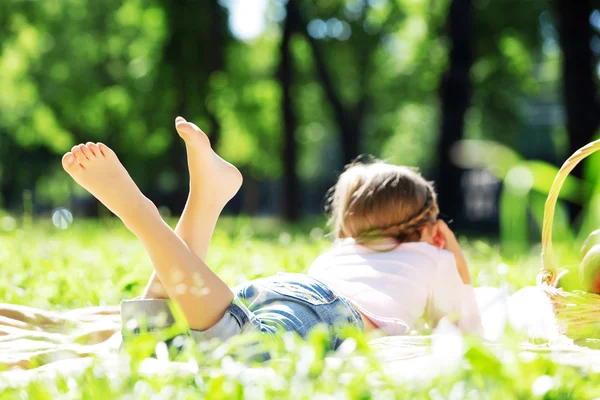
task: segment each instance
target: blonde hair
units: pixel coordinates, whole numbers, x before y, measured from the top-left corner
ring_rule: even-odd
[[[359,242],[364,243],[376,238],[389,237],[400,243],[420,240],[421,234],[420,230],[427,225],[436,221],[439,213],[436,194],[432,183],[427,181],[416,171],[408,167],[392,165],[377,160],[367,163],[355,163],[348,165],[330,192],[329,207],[331,215],[330,221],[335,239],[354,238]]]

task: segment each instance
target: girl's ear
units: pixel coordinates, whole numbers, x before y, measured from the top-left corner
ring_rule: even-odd
[[[444,235],[438,223],[433,224],[433,230],[432,234],[433,242],[434,246],[443,249],[446,247],[446,240]]]

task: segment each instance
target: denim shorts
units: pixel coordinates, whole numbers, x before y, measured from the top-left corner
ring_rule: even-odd
[[[197,341],[215,338],[226,340],[247,331],[258,331],[271,337],[282,331],[296,331],[301,337],[306,338],[310,330],[320,324],[328,327],[332,338],[331,347],[336,349],[342,341],[338,336],[343,327],[354,326],[363,331],[364,325],[360,315],[344,297],[337,294],[322,282],[303,274],[287,273],[280,273],[271,277],[254,280],[233,289],[234,299],[222,318],[212,327],[203,331],[190,330],[191,336]],[[164,328],[174,324],[174,319],[169,307],[169,300],[159,299],[136,299],[121,302],[122,331],[125,339],[127,332],[136,331],[137,321],[143,320],[148,331]]]

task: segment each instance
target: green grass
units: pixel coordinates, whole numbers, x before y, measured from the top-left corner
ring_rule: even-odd
[[[466,356],[460,367],[433,380],[399,383],[391,379],[367,344],[368,338],[357,332],[348,332],[357,346],[347,346],[335,354],[325,353],[327,338],[325,332],[315,331],[307,343],[287,335],[283,341],[264,343],[264,347],[273,354],[273,360],[259,364],[244,360],[244,346],[236,341],[223,345],[211,342],[196,347],[178,357],[198,369],[194,375],[169,374],[149,377],[140,372],[140,363],[155,347],[143,337],[129,358],[123,358],[122,371],[106,370],[99,364],[88,369],[76,379],[59,378],[51,382],[34,382],[23,388],[0,387],[0,399],[152,398],[171,399],[213,398],[224,399],[246,398],[343,399],[408,399],[525,399],[534,398],[557,399],[580,399],[600,397],[600,376],[554,364],[546,355],[523,357],[515,350],[518,336],[508,331],[504,352],[492,352],[478,341],[468,340]],[[5,302],[49,309],[60,309],[117,303],[139,294],[152,270],[148,259],[138,241],[115,220],[86,221],[76,220],[67,230],[59,230],[45,219],[13,223],[0,217],[0,299]],[[284,226],[273,219],[223,219],[213,239],[208,264],[230,285],[281,271],[305,272],[316,257],[331,245],[323,235],[323,221],[314,221],[295,227]],[[539,268],[539,248],[511,260],[502,259],[497,247],[479,239],[462,242],[469,257],[475,284],[506,287],[511,291],[533,284]],[[327,361],[334,354],[341,362]],[[242,342],[255,338],[237,338]]]

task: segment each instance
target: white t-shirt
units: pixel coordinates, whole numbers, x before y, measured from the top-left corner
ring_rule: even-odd
[[[400,335],[408,333],[423,319],[435,326],[443,316],[456,323],[464,332],[477,333],[482,332],[481,321],[472,286],[463,284],[457,269],[455,258],[451,252],[440,249],[424,242],[413,242],[397,245],[390,239],[383,239],[368,247],[358,245],[352,238],[339,241],[334,248],[318,257],[311,266],[308,274],[321,281],[346,298],[378,327],[390,335]]]

